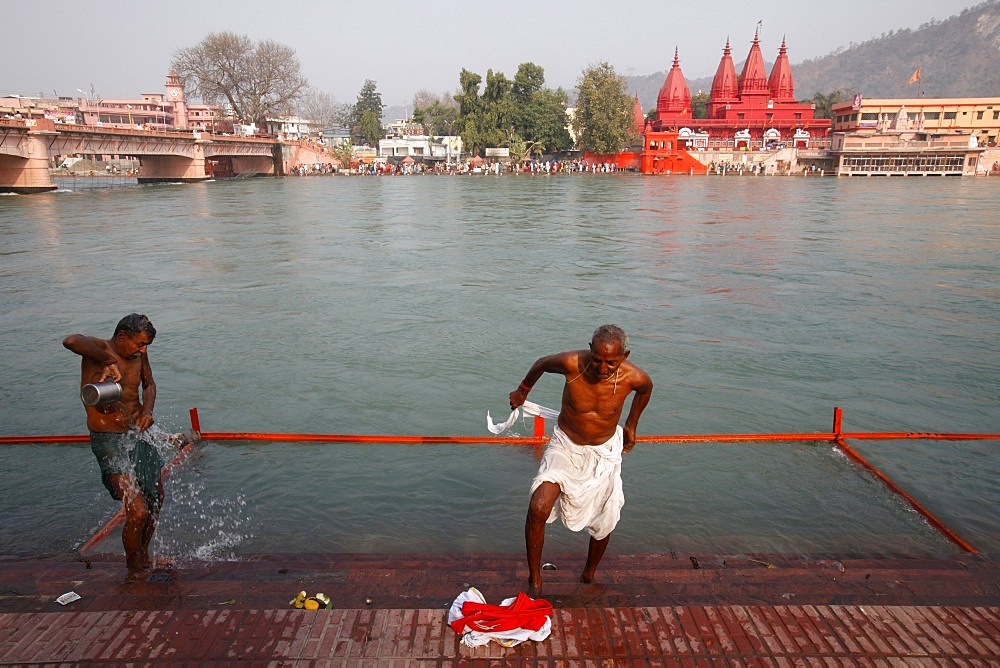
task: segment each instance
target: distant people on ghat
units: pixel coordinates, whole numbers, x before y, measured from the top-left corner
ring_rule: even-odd
[[[164,463],[151,440],[142,434],[154,424],[153,414],[156,395],[156,387],[147,352],[157,333],[147,316],[133,313],[121,319],[109,340],[74,333],[65,338],[62,345],[82,357],[80,387],[112,380],[120,386],[120,396],[111,402],[85,406],[92,450],[99,463],[103,483],[113,498],[124,502],[125,516],[122,537],[129,569],[142,569],[170,563],[164,559],[152,557],[149,552],[164,494],[159,475]]]
[[[553,354],[536,360],[519,385],[509,396],[511,409],[522,406],[535,384],[544,373],[560,374],[566,378],[558,421],[531,486],[531,495],[525,526],[525,536],[530,589],[537,594],[542,587],[541,562],[546,524],[558,518],[572,531],[588,530],[590,538],[587,560],[579,581],[591,583],[624,506],[621,473],[622,454],[634,448],[639,418],[650,400],[653,384],[649,375],[628,360],[630,352],[626,332],[616,325],[607,324],[596,328],[588,349]],[[619,424],[626,399],[635,393],[624,427]]]

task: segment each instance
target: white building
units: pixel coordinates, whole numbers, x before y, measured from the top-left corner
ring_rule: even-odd
[[[315,121],[293,116],[288,117],[272,119],[270,117],[266,122],[266,132],[273,136],[286,139],[301,140],[309,139],[312,131],[311,127],[316,125]]]
[[[459,160],[462,152],[462,141],[460,136],[399,135],[389,135],[379,141],[378,156],[384,158],[401,157],[421,157],[433,160],[455,161]]]

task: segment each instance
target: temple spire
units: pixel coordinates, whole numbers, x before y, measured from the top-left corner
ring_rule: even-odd
[[[731,48],[729,38],[727,37],[723,55],[721,59],[710,90],[711,103],[725,104],[735,102],[738,98],[738,82],[735,71],[735,67],[731,55]]]
[[[759,43],[759,25],[757,30],[742,72],[739,83],[739,96],[757,93],[768,93],[768,82],[764,62]]]
[[[634,120],[634,129],[637,134],[643,134],[645,130],[645,117],[637,94],[636,92],[634,99],[634,106],[633,110]]]
[[[657,104],[657,120],[691,119],[691,111],[690,107],[691,97],[689,89],[679,64],[679,51],[676,46],[673,64],[658,95]]]
[[[777,59],[774,64],[768,83],[772,99],[776,102],[794,102],[794,85],[791,67],[787,54],[786,41],[784,35]]]

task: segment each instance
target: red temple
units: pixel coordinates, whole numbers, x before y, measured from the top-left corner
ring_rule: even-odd
[[[807,148],[818,139],[827,140],[832,124],[831,119],[814,119],[814,105],[796,102],[794,95],[794,83],[784,38],[769,77],[767,73],[757,31],[741,73],[737,78],[728,38],[713,81],[706,110],[707,118],[695,119],[692,114],[691,95],[680,66],[679,55],[676,49],[672,66],[658,95],[655,118],[646,123],[641,163],[643,173],[705,173],[703,163],[689,155],[681,157],[679,153],[714,150],[737,151],[762,150],[787,146]]]

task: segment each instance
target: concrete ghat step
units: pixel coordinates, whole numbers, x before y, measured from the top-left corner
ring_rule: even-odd
[[[524,590],[528,572],[522,554],[431,555],[427,554],[268,554],[227,562],[178,561],[173,568],[129,574],[118,555],[94,555],[84,560],[74,554],[27,558],[0,557],[0,612],[151,610],[284,609],[299,590],[326,593],[340,609],[445,609],[459,592],[474,585],[493,603]],[[598,573],[599,583],[587,586],[577,582],[584,555],[546,555],[558,569],[545,571],[543,595],[557,607],[632,607],[690,605],[807,605],[830,604],[928,605],[996,605],[1000,599],[1000,565],[988,557],[971,555],[931,558],[687,554],[606,555]],[[63,609],[54,599],[68,590],[83,597]]]

